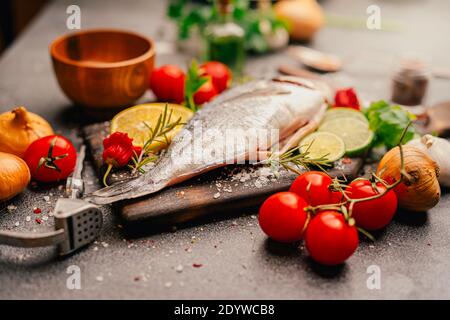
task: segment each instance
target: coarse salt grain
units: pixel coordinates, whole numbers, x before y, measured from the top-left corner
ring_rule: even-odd
[[[182,265],[178,265],[175,270],[179,273],[181,273],[183,270],[183,266]]]

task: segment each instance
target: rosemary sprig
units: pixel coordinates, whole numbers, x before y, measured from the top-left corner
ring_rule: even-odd
[[[302,174],[302,172],[296,168],[302,167],[307,170],[311,170],[311,167],[316,167],[325,172],[325,167],[330,167],[331,165],[327,159],[327,154],[319,158],[310,158],[309,147],[310,149],[311,143],[302,153],[303,145],[291,149],[281,154],[272,154],[267,161],[272,166],[281,166],[284,168],[297,174]],[[294,165],[295,167],[291,166]]]
[[[168,146],[169,142],[167,134],[171,131],[176,127],[185,124],[181,122],[182,118],[180,116],[176,121],[172,121],[173,110],[168,111],[168,106],[166,103],[163,113],[160,114],[154,128],[149,125],[144,121],[144,124],[147,128],[149,132],[149,138],[145,142],[142,149],[141,153],[137,156],[136,152],[132,158],[133,164],[128,166],[132,169],[133,176],[139,171],[140,173],[144,173],[145,171],[142,167],[151,162],[155,162],[158,157],[157,150],[155,150],[155,146],[151,146],[155,142],[164,143]]]

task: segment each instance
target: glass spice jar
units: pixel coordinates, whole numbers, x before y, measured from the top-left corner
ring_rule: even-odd
[[[402,58],[392,77],[392,92],[391,101],[405,106],[416,106],[421,105],[424,97],[426,93],[431,75],[431,71],[427,63],[421,59],[413,58]]]

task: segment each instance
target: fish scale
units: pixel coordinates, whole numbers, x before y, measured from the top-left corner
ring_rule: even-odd
[[[218,167],[245,159],[250,153],[269,150],[280,141],[271,141],[265,144],[265,138],[273,132],[277,133],[280,140],[287,141],[288,146],[294,146],[303,136],[317,128],[326,110],[325,93],[315,88],[313,84],[307,80],[293,77],[277,77],[279,78],[253,81],[228,90],[206,105],[177,133],[167,151],[162,154],[151,170],[134,179],[118,183],[95,192],[85,199],[96,204],[105,204],[127,199],[136,198],[156,192],[162,189]],[[233,153],[228,153],[224,150],[232,149]]]

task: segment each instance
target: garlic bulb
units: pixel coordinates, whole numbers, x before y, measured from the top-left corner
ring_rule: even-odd
[[[407,144],[416,147],[425,152],[438,164],[440,171],[438,181],[443,186],[450,187],[450,143],[448,140],[427,134],[420,138],[411,141]]]

